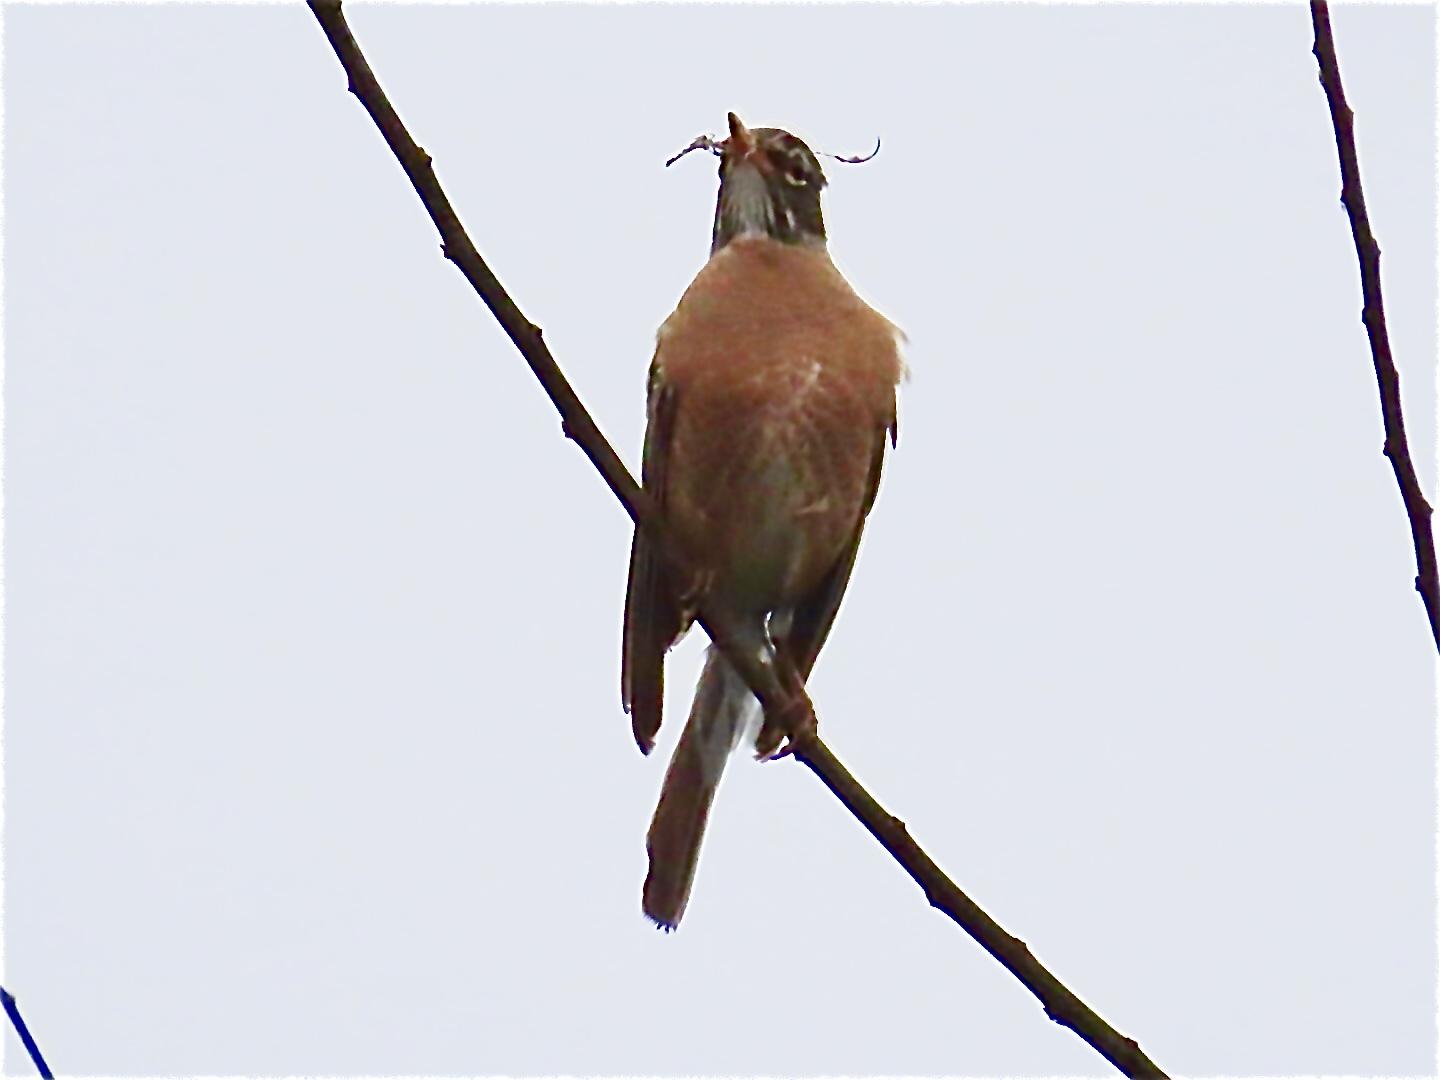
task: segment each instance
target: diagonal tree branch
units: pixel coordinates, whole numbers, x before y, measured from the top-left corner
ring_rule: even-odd
[[[679,570],[694,564],[667,531],[657,511],[604,438],[550,354],[540,331],[522,314],[475,249],[436,178],[430,156],[414,142],[379,85],[344,19],[339,0],[309,0],[309,5],[348,76],[349,88],[374,120],[441,234],[444,255],[457,265],[509,335],[560,413],[566,434],[580,446],[637,524],[648,534],[669,565]],[[1023,942],[1004,931],[954,884],[910,836],[904,822],[888,813],[854,778],[816,735],[802,741],[794,754],[827,786],[923,889],[929,902],[956,922],[1039,998],[1049,1018],[1072,1030],[1128,1077],[1164,1078],[1165,1074],[1142,1052],[1136,1042],[1119,1034],[1039,963]],[[699,620],[768,710],[794,708],[805,692],[781,686],[773,671],[730,643],[736,640],[724,611],[702,611]]]
[[[1425,607],[1436,644],[1440,649],[1440,581],[1431,526],[1432,508],[1423,493],[1409,451],[1400,396],[1399,376],[1392,358],[1384,312],[1380,273],[1380,249],[1370,226],[1361,182],[1354,133],[1354,115],[1346,101],[1341,82],[1326,0],[1312,0],[1310,7],[1315,38],[1313,49],[1333,123],[1342,179],[1341,200],[1348,215],[1359,264],[1363,298],[1362,320],[1368,335],[1378,384],[1385,435],[1383,453],[1392,465],[1409,523],[1418,566],[1415,585]]]

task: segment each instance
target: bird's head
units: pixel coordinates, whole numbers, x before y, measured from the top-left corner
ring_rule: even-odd
[[[703,135],[669,162],[694,149],[708,149],[719,157],[720,183],[712,236],[712,255],[740,236],[766,236],[785,243],[824,246],[826,239],[819,194],[827,182],[816,155],[797,137],[779,128],[747,128],[733,112],[728,114],[729,137],[718,141]]]

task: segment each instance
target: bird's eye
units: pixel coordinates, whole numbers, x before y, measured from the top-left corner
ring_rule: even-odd
[[[786,166],[783,172],[784,178],[788,184],[798,187],[804,187],[809,181],[808,172],[802,162],[796,161]]]

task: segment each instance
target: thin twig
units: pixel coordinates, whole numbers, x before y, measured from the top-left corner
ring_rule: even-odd
[[[4,988],[0,986],[0,1002],[41,1077],[45,1080],[53,1080],[53,1075],[21,1015],[15,998]]]
[[[372,118],[405,171],[441,235],[444,254],[455,263],[505,329],[560,412],[566,434],[578,444],[631,515],[671,565],[681,570],[694,563],[677,546],[654,508],[599,431],[551,356],[539,330],[524,317],[476,251],[436,179],[430,157],[412,140],[371,71],[345,21],[339,0],[309,0],[309,4],[348,76],[350,88]],[[1070,992],[1036,960],[1024,944],[1007,933],[974,904],[911,839],[903,823],[884,810],[845,769],[816,735],[798,744],[795,756],[811,769],[924,890],[929,901],[952,918],[1039,998],[1050,1018],[1073,1030],[1127,1077],[1165,1077],[1133,1041],[1122,1036]],[[789,708],[797,704],[771,671],[742,650],[729,646],[735,638],[723,612],[702,612],[699,620],[767,708]]]
[[[1332,119],[1342,178],[1341,199],[1348,216],[1359,263],[1363,300],[1362,320],[1368,335],[1379,389],[1385,439],[1382,452],[1392,465],[1409,522],[1418,570],[1415,585],[1425,607],[1436,644],[1440,649],[1440,581],[1431,526],[1432,507],[1423,494],[1409,451],[1400,396],[1399,376],[1392,357],[1385,318],[1380,275],[1380,248],[1370,228],[1361,181],[1354,135],[1354,116],[1344,97],[1326,0],[1311,0],[1311,12],[1315,38],[1313,49]]]

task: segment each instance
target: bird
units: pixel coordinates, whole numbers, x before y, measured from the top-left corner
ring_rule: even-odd
[[[746,127],[732,111],[725,140],[700,137],[686,149],[707,148],[719,158],[719,184],[708,259],[659,330],[648,376],[641,484],[696,565],[678,581],[638,526],[633,537],[623,624],[621,697],[640,751],[650,753],[662,721],[665,654],[693,623],[697,609],[724,609],[739,629],[736,643],[795,684],[806,679],[835,619],[878,487],[887,445],[898,441],[896,390],[903,371],[900,330],[858,296],[829,256],[820,195],[827,182],[815,152],[783,128]],[[722,651],[710,644],[689,714],[665,775],[647,839],[649,866],[642,892],[642,913],[666,932],[677,928],[686,909],[707,821],[721,773],[760,705]],[[757,757],[784,756],[805,732],[781,730],[768,717],[756,740]]]

